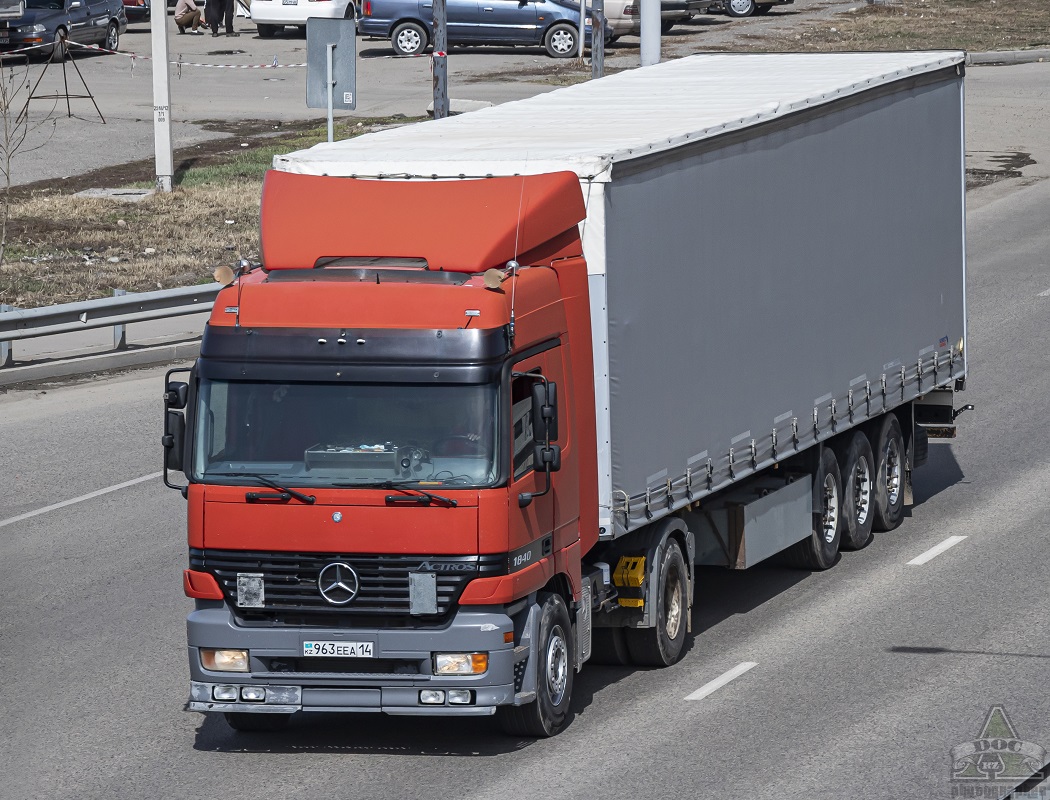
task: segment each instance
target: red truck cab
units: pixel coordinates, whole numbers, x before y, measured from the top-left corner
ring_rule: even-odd
[[[237,729],[277,728],[296,711],[380,711],[393,714],[494,714],[499,708],[509,729],[549,736],[566,718],[573,672],[581,663],[573,633],[578,614],[590,615],[591,597],[581,578],[581,556],[597,542],[594,420],[586,271],[577,224],[585,217],[578,179],[573,173],[451,182],[367,181],[270,172],[264,188],[262,231],[264,266],[244,271],[218,297],[188,383],[169,382],[166,434],[170,466],[186,472],[190,555],[183,586],[197,604],[187,620],[192,693],[187,710],[224,713]]]

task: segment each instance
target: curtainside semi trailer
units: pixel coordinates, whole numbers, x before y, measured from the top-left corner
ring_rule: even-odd
[[[411,715],[497,715],[508,732],[549,737],[568,720],[574,674],[588,661],[670,666],[680,658],[689,632],[696,565],[746,569],[775,555],[816,571],[899,524],[930,439],[955,436],[956,402],[966,376],[964,229],[963,53],[701,55],[629,72],[467,115],[384,131],[277,157],[262,189],[262,265],[243,265],[218,297],[189,377],[166,376],[165,479],[187,497],[189,558],[183,586],[195,603],[187,622],[191,712],[222,713],[236,730],[274,730],[297,712],[348,711]]]

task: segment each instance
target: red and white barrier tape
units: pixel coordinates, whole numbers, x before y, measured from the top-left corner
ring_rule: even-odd
[[[192,67],[218,69],[267,69],[290,68],[305,68],[307,63],[283,64],[278,64],[278,57],[274,55],[273,62],[266,64],[239,65],[235,64],[211,64],[183,61],[180,56],[180,60],[168,62],[178,68],[178,74],[181,78],[181,69],[185,66]],[[68,41],[67,44],[75,47],[104,53],[124,56],[132,59],[132,68],[136,60],[152,60],[151,56],[144,56],[134,53],[103,48],[97,45],[89,45]],[[34,47],[41,47],[44,45],[38,45]]]

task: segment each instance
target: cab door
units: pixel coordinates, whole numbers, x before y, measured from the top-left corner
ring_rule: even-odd
[[[510,492],[511,507],[509,536],[510,566],[513,572],[552,554],[555,516],[555,492],[553,487],[557,479],[557,472],[551,472],[552,489],[544,494],[547,483],[546,471],[536,468],[533,453],[536,441],[542,439],[541,423],[532,417],[532,389],[541,375],[549,380],[555,380],[552,368],[560,372],[559,348],[554,348],[518,362],[513,367],[509,390]],[[531,495],[531,500],[523,507],[516,501],[523,494]]]

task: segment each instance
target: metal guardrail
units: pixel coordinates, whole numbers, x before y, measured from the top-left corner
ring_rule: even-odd
[[[11,342],[31,338],[73,332],[102,327],[114,327],[114,349],[126,349],[126,324],[204,312],[210,309],[218,293],[223,287],[219,283],[166,290],[129,294],[117,289],[114,297],[32,309],[20,310],[5,305],[0,307],[0,368],[11,365],[13,358]]]

